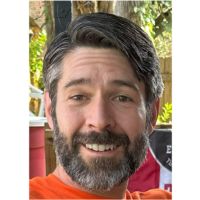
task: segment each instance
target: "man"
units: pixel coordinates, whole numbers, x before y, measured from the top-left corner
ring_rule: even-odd
[[[144,160],[149,143],[148,137],[156,123],[159,105],[159,99],[163,90],[163,84],[159,69],[159,62],[151,42],[143,31],[135,24],[124,18],[109,14],[101,13],[95,13],[81,16],[71,23],[67,31],[58,35],[48,49],[44,59],[45,106],[45,110],[49,125],[54,131],[54,142],[58,165],[54,172],[46,177],[36,177],[30,181],[30,198],[41,199],[153,199],[171,199],[171,194],[165,190],[155,189],[145,192],[136,192],[131,194],[127,189],[128,178],[132,175]]]

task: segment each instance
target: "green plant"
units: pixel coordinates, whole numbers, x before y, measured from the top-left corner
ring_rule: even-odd
[[[170,103],[166,103],[162,108],[162,113],[158,115],[157,124],[170,123],[171,123],[172,119],[172,104]]]
[[[45,88],[44,87],[42,77],[43,59],[45,47],[46,41],[47,39],[46,32],[45,30],[41,30],[40,32],[35,35],[33,35],[30,41],[29,46],[29,61],[30,73],[31,83],[35,86],[41,89]]]
[[[134,7],[133,12],[137,14],[138,18],[137,20],[142,28],[149,36],[154,44],[157,51],[159,57],[167,57],[171,56],[171,50],[172,36],[171,32],[172,22],[172,5],[171,1],[153,1],[145,0],[147,1],[142,1],[139,5]]]

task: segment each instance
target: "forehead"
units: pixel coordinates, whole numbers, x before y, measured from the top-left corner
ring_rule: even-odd
[[[67,54],[63,60],[62,67],[62,74],[61,78],[58,83],[59,87],[64,88],[67,86],[76,85],[80,86],[81,85],[89,85],[96,88],[103,87],[112,87],[113,85],[118,86],[130,86],[137,89],[137,90],[142,92],[145,97],[145,88],[144,83],[139,81],[134,72],[131,65],[126,57],[121,53],[117,50],[113,49],[98,48],[84,47],[80,47],[75,49],[71,52]]]
[[[134,70],[133,70],[131,65],[126,57],[116,49],[95,48],[89,47],[78,47],[66,55],[63,60],[63,73],[68,74],[68,76],[73,76],[74,73],[83,73],[89,71],[97,72],[101,73],[110,72],[114,73],[119,76],[125,74],[126,74],[127,78],[129,77],[127,76],[135,76]]]

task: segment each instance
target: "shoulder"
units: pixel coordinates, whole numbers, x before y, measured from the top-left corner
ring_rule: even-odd
[[[150,190],[143,192],[135,192],[131,193],[132,197],[138,197],[142,199],[167,199],[165,200],[170,199],[172,199],[172,193],[162,189],[150,189]]]
[[[29,181],[30,187],[32,187],[39,186],[44,184],[50,180],[51,180],[51,177],[49,176],[45,176],[47,177],[35,177],[29,180],[31,181]]]
[[[50,176],[42,177],[35,177],[30,180],[29,185],[30,199],[33,198],[43,198],[43,196],[44,196],[47,191],[48,193],[49,187],[53,181],[52,179],[53,179],[52,175],[48,175]]]

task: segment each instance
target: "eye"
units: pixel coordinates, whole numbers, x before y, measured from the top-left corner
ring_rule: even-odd
[[[121,102],[130,102],[133,100],[129,97],[124,95],[119,95],[115,97],[114,100]]]
[[[79,95],[74,95],[69,98],[70,99],[76,101],[82,101],[87,100],[87,97],[83,95],[81,95],[77,94]]]

